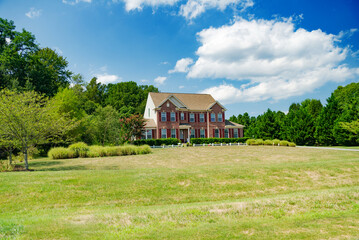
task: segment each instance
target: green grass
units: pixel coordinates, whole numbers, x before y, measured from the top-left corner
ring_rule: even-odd
[[[359,156],[357,152],[334,151],[322,149],[311,149],[265,146],[233,146],[231,147],[212,147],[157,149],[151,154],[115,157],[59,160],[39,159],[30,162],[30,168],[37,171],[27,172],[0,173],[0,239],[212,239],[357,239],[359,235]]]

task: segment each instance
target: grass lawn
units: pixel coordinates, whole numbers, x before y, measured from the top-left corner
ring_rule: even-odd
[[[359,239],[359,152],[333,151],[320,149],[256,146],[233,146],[231,147],[207,147],[168,149],[155,149],[152,154],[146,155],[85,159],[57,160],[41,159],[30,161],[30,167],[36,171],[26,172],[0,173],[0,239],[180,239]]]

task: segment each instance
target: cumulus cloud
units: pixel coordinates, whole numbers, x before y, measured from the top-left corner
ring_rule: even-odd
[[[167,77],[160,76],[155,79],[154,80],[155,83],[160,85],[164,84],[164,83],[167,79]]]
[[[121,81],[122,79],[122,78],[116,75],[112,75],[105,73],[101,74],[97,74],[95,75],[97,79],[97,81],[103,84],[115,83]]]
[[[193,59],[189,58],[183,58],[179,60],[178,60],[176,64],[174,69],[170,70],[169,69],[169,73],[182,72],[188,72],[189,69],[189,65],[193,64]]]
[[[330,81],[345,81],[358,75],[358,69],[350,68],[343,63],[349,53],[348,48],[342,48],[337,45],[340,35],[326,34],[320,30],[308,31],[302,28],[296,29],[291,19],[283,20],[251,20],[237,19],[231,24],[216,28],[211,27],[198,33],[198,38],[201,45],[196,52],[198,59],[189,69],[187,77],[192,78],[205,78],[237,80],[247,83],[236,89],[232,84],[224,84],[207,89],[202,92],[211,93],[217,99],[225,103],[244,101],[257,101],[269,99],[277,100],[308,93]]]
[[[25,14],[27,17],[32,19],[35,18],[39,17],[41,15],[41,11],[43,10],[37,10],[34,8],[30,8],[29,12],[25,13]]]
[[[189,20],[191,20],[197,17],[209,9],[217,9],[223,11],[229,6],[239,6],[243,10],[249,7],[253,6],[253,0],[189,0],[185,1],[179,0],[121,0],[125,3],[125,7],[127,11],[138,10],[142,10],[143,7],[148,6],[155,8],[161,6],[172,6],[177,3],[181,2],[180,7],[179,14]],[[119,0],[113,0],[113,2],[117,2]]]
[[[63,0],[61,1],[65,4],[73,5],[77,4],[81,2],[91,3],[93,1],[91,0]]]

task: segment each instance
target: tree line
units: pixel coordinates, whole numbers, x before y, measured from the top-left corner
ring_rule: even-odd
[[[268,139],[286,139],[300,145],[321,145],[326,146],[341,145],[350,146],[359,144],[359,83],[352,83],[343,87],[339,86],[329,97],[325,106],[319,100],[313,99],[307,99],[300,103],[295,103],[291,104],[287,114],[280,111],[273,111],[269,109],[264,113],[256,117],[250,116],[247,112],[236,116],[231,116],[229,120],[241,124],[245,125],[244,134],[245,137]]]
[[[87,83],[81,74],[75,74],[68,70],[68,63],[65,57],[61,56],[55,51],[47,47],[41,48],[33,34],[25,30],[17,31],[13,21],[0,18],[0,160],[6,152],[19,151],[26,157],[29,148],[35,145],[46,153],[50,146],[59,145],[65,145],[75,142],[81,141],[91,145],[117,145],[126,141],[130,140],[128,136],[132,134],[139,135],[139,129],[143,122],[142,116],[146,103],[148,92],[158,92],[157,88],[152,85],[139,85],[133,81],[102,85],[95,76]]]

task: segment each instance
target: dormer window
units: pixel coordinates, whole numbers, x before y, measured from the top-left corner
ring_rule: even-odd
[[[211,122],[216,122],[216,117],[214,113],[211,113]]]
[[[184,114],[185,113],[181,112],[180,117],[181,120],[184,120]]]

